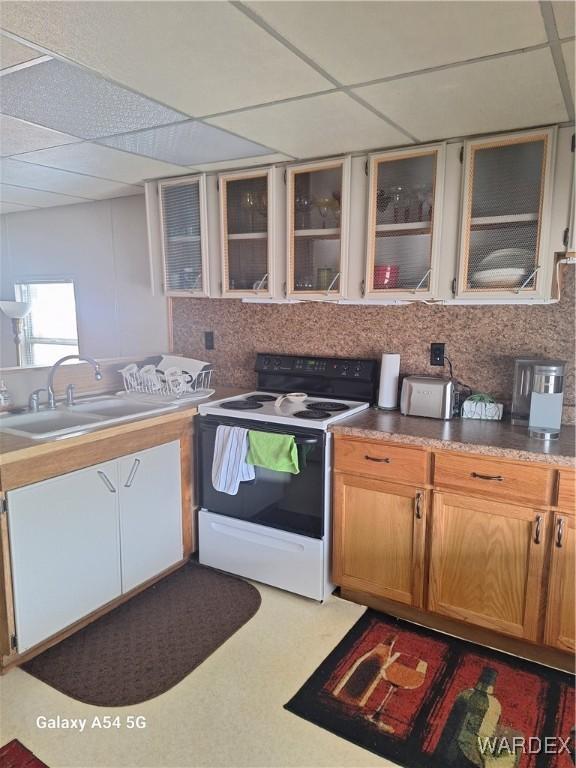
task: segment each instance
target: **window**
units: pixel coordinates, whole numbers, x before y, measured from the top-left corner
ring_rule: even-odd
[[[24,365],[49,366],[65,355],[79,353],[74,286],[72,281],[61,282],[37,281],[15,284],[16,300],[30,302],[33,307],[23,322],[23,361]]]

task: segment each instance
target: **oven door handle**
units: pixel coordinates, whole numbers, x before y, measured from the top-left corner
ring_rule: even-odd
[[[295,439],[296,445],[316,445],[320,444],[320,440],[316,438],[306,438],[304,439]]]

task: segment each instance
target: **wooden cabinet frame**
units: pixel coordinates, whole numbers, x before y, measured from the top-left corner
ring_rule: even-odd
[[[316,301],[337,300],[346,296],[348,288],[348,257],[349,239],[351,158],[348,156],[344,158],[287,166],[286,171],[287,203],[287,268],[286,295],[291,298]],[[295,220],[294,199],[295,175],[310,172],[341,168],[342,178],[340,209],[340,270],[337,290],[323,291],[311,291],[299,290],[294,286],[295,263]]]
[[[549,299],[554,268],[553,253],[549,252],[552,193],[552,185],[556,155],[557,128],[547,128],[534,131],[523,131],[495,137],[471,140],[464,143],[460,225],[460,239],[456,284],[456,298],[483,300],[496,299],[504,299],[520,301],[524,299]],[[476,152],[485,149],[503,147],[532,142],[542,140],[544,144],[543,167],[540,188],[540,202],[535,263],[534,286],[523,288],[467,288],[467,281],[472,220],[473,188]]]
[[[445,143],[417,147],[416,148],[372,154],[368,158],[368,173],[367,230],[367,248],[365,269],[364,296],[368,299],[412,300],[424,300],[436,297],[438,293],[439,269],[439,262],[441,255],[441,243],[446,163],[446,147]],[[377,234],[376,224],[377,214],[378,170],[383,163],[425,156],[435,156],[435,171],[433,185],[433,197],[432,218],[430,223],[431,243],[428,287],[409,289],[375,289],[373,283]],[[416,227],[412,223],[404,226],[400,223],[393,226],[400,234],[408,229],[421,230],[425,227]]]
[[[208,297],[210,293],[210,274],[208,252],[208,221],[206,179],[206,174],[195,174],[197,175],[178,177],[173,179],[159,180],[157,184],[159,212],[162,261],[163,287],[165,295],[172,297],[192,296],[197,297]],[[168,271],[168,259],[166,237],[166,225],[163,202],[163,190],[179,186],[183,186],[198,182],[199,198],[200,237],[202,279],[202,287],[197,289],[193,288],[189,290],[180,290],[169,288]]]
[[[277,186],[276,171],[274,167],[219,174],[218,178],[219,198],[220,228],[222,283],[222,294],[223,298],[273,297],[277,279],[277,253],[276,244],[278,223],[277,218]],[[258,287],[253,290],[235,289],[229,287],[229,240],[231,236],[228,232],[227,187],[230,182],[252,179],[267,178],[267,267],[266,280],[262,280],[262,287]],[[249,235],[245,237],[250,240]]]

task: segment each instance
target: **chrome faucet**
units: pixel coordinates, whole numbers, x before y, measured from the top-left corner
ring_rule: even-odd
[[[95,380],[101,380],[102,378],[100,367],[97,361],[90,357],[77,355],[67,355],[56,361],[50,370],[48,377],[47,389],[48,397],[48,408],[52,409],[56,409],[56,401],[54,391],[54,375],[61,364],[69,360],[75,359],[81,361],[90,363],[94,370]]]

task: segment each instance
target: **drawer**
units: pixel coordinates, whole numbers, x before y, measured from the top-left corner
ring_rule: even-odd
[[[343,439],[335,439],[335,456],[334,469],[338,471],[369,476],[392,481],[416,484],[424,484],[428,482],[429,455],[426,451],[393,445],[383,442]]]
[[[576,512],[576,472],[572,470],[561,470],[559,473],[559,478],[557,506],[562,509],[571,512]]]
[[[529,464],[518,464],[503,462],[495,459],[447,454],[435,454],[434,477],[434,487],[460,490],[499,499],[524,502],[532,505],[547,505],[551,503],[553,483],[553,471]]]

